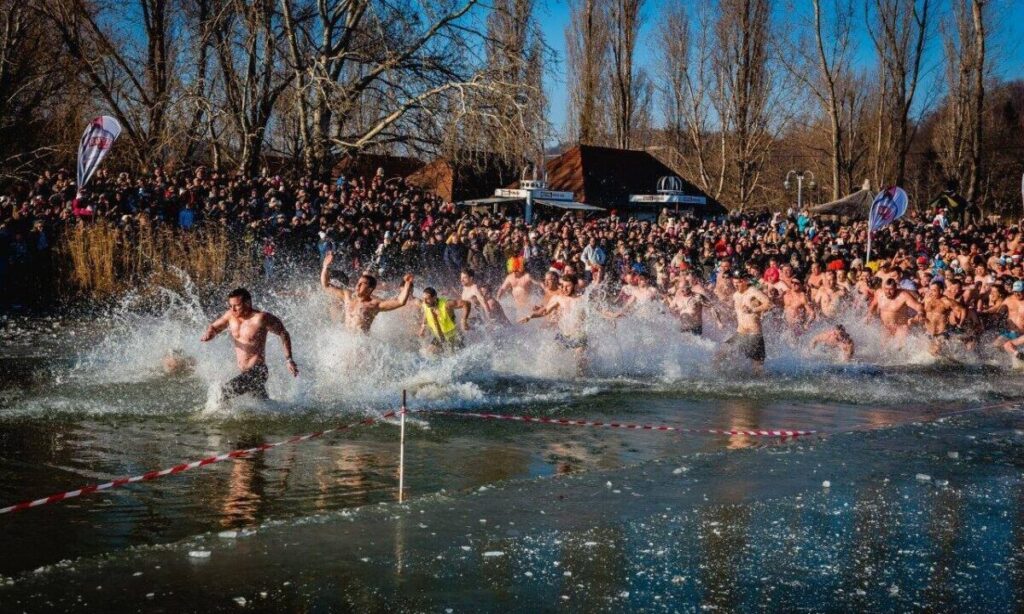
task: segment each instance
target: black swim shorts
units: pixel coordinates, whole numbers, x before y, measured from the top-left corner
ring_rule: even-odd
[[[582,349],[587,347],[587,340],[585,336],[569,336],[560,333],[556,335],[556,341],[562,345],[565,349]]]
[[[259,399],[264,400],[269,398],[266,388],[266,384],[269,374],[267,366],[261,363],[251,367],[222,385],[222,399],[226,400],[240,395],[249,394]]]
[[[763,335],[754,333],[737,333],[727,340],[726,344],[735,348],[747,358],[753,361],[762,362],[766,359],[766,350]]]

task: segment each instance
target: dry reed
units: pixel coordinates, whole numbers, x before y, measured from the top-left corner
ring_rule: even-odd
[[[189,281],[200,288],[223,285],[227,281],[242,283],[253,273],[256,265],[255,255],[242,241],[231,241],[228,230],[221,226],[210,226],[199,230],[183,231],[179,229],[143,227],[126,230],[104,222],[71,227],[62,236],[59,248],[59,268],[62,280],[72,294],[95,299],[112,297],[129,290],[143,290],[159,287],[181,290]]]

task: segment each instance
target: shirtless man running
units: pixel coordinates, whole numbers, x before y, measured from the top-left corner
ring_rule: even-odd
[[[364,274],[359,278],[354,292],[347,289],[330,286],[327,276],[328,267],[333,261],[333,254],[329,251],[325,257],[321,275],[321,284],[327,292],[344,301],[345,307],[345,318],[346,328],[354,332],[368,333],[376,316],[380,313],[395,310],[406,305],[412,292],[413,278],[412,274],[406,274],[403,279],[404,285],[397,299],[383,300],[373,296],[373,292],[377,284],[376,278],[368,274]]]
[[[726,303],[733,295],[735,288],[731,278],[731,263],[727,260],[723,260],[719,265],[719,270],[716,277],[713,292],[717,299],[722,303]]]
[[[890,338],[897,346],[901,347],[908,333],[912,318],[906,311],[911,310],[915,313],[915,317],[923,313],[924,309],[920,302],[908,291],[900,290],[894,278],[889,278],[884,281],[882,288],[876,291],[873,299],[869,307],[869,316],[877,313],[884,327]]]
[[[460,282],[463,287],[461,293],[461,300],[466,301],[474,305],[474,307],[479,308],[489,321],[491,318],[491,312],[486,300],[481,292],[480,287],[475,280],[475,274],[473,270],[468,268],[462,270],[460,274]]]
[[[557,314],[559,332],[556,336],[556,340],[565,348],[573,351],[577,366],[577,375],[582,375],[586,368],[586,352],[588,343],[584,328],[585,322],[585,314],[582,303],[584,299],[577,293],[577,281],[574,276],[566,275],[560,279],[560,291],[558,295],[552,297],[546,306],[535,310],[531,315],[521,319],[519,324],[526,324],[532,319],[544,317],[550,315]]]
[[[789,327],[797,334],[802,334],[816,317],[814,308],[803,286],[802,281],[797,278],[792,278],[789,283],[789,290],[783,294],[782,300],[785,319]]]
[[[435,354],[445,352],[453,352],[462,347],[463,340],[455,321],[455,315],[454,310],[461,309],[464,313],[461,319],[461,328],[463,332],[470,330],[469,317],[471,310],[471,304],[465,301],[438,297],[437,291],[433,287],[428,287],[423,290],[423,297],[420,303],[422,311],[422,320],[418,335],[423,338],[429,329],[431,336],[430,343],[427,348],[428,352]]]
[[[751,285],[750,281],[743,273],[736,272],[733,276],[733,283],[736,289],[732,297],[737,320],[737,333],[724,343],[734,348],[753,362],[755,370],[759,373],[763,372],[763,367],[766,355],[762,326],[762,315],[772,309],[771,299],[761,291]]]
[[[1024,281],[1018,281],[1013,282],[1011,294],[982,313],[991,315],[997,314],[1004,310],[1007,312],[1008,325],[1001,331],[994,345],[1005,347],[1005,342],[1014,341],[1024,335]]]
[[[681,280],[676,293],[666,302],[670,310],[676,314],[679,320],[681,331],[697,336],[701,336],[703,331],[703,311],[705,307],[710,308],[719,326],[722,327],[722,321],[716,307],[703,292],[695,292],[688,280]]]
[[[497,291],[497,298],[500,299],[505,293],[510,291],[518,313],[527,313],[531,310],[529,305],[531,292],[533,286],[539,286],[543,291],[543,286],[535,282],[529,273],[525,272],[522,262],[517,259],[513,264],[511,270]]]
[[[821,278],[821,284],[815,294],[815,301],[822,315],[830,318],[836,316],[840,301],[847,296],[847,291],[837,285],[834,271],[826,271]]]
[[[287,367],[293,376],[298,377],[298,368],[292,357],[292,350],[290,337],[281,320],[272,314],[254,309],[250,292],[242,287],[228,294],[228,310],[207,328],[199,341],[208,342],[227,329],[232,337],[235,349],[237,365],[241,373],[226,383],[221,390],[221,401],[249,393],[260,399],[267,399],[266,383],[268,378],[268,371],[265,361],[266,338],[268,332],[279,336],[285,353]]]
[[[634,275],[637,286],[630,286],[631,290],[627,295],[620,311],[621,313],[625,313],[628,309],[637,307],[655,302],[659,296],[659,292],[657,288],[651,285],[649,277],[645,275]]]
[[[926,332],[932,339],[930,351],[933,355],[937,356],[941,353],[945,341],[953,332],[961,327],[966,315],[966,311],[960,303],[945,296],[943,284],[934,280],[930,285],[923,302]],[[951,327],[951,323],[956,328]]]

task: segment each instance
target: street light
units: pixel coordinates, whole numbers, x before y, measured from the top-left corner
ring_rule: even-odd
[[[798,171],[794,170],[790,170],[787,174],[784,183],[784,188],[788,191],[791,187],[790,176],[796,176],[798,187],[798,211],[802,211],[802,191],[804,178],[808,175],[810,176],[808,187],[810,190],[814,190],[817,186],[815,181],[813,172],[809,170]]]

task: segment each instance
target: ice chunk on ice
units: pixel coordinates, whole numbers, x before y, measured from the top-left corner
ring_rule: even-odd
[[[502,551],[485,551],[482,556],[488,558],[499,557],[504,556],[505,553]]]
[[[193,550],[188,553],[191,558],[203,559],[210,558],[212,552],[203,550]]]
[[[218,533],[218,537],[222,539],[234,539],[238,537],[238,532],[233,530],[225,530],[227,531],[222,531]]]
[[[918,481],[929,481],[931,480],[931,476],[926,474],[920,473],[919,473],[915,476]]]
[[[824,480],[822,483],[822,487],[825,488],[830,488],[831,486],[831,482],[828,480]]]

